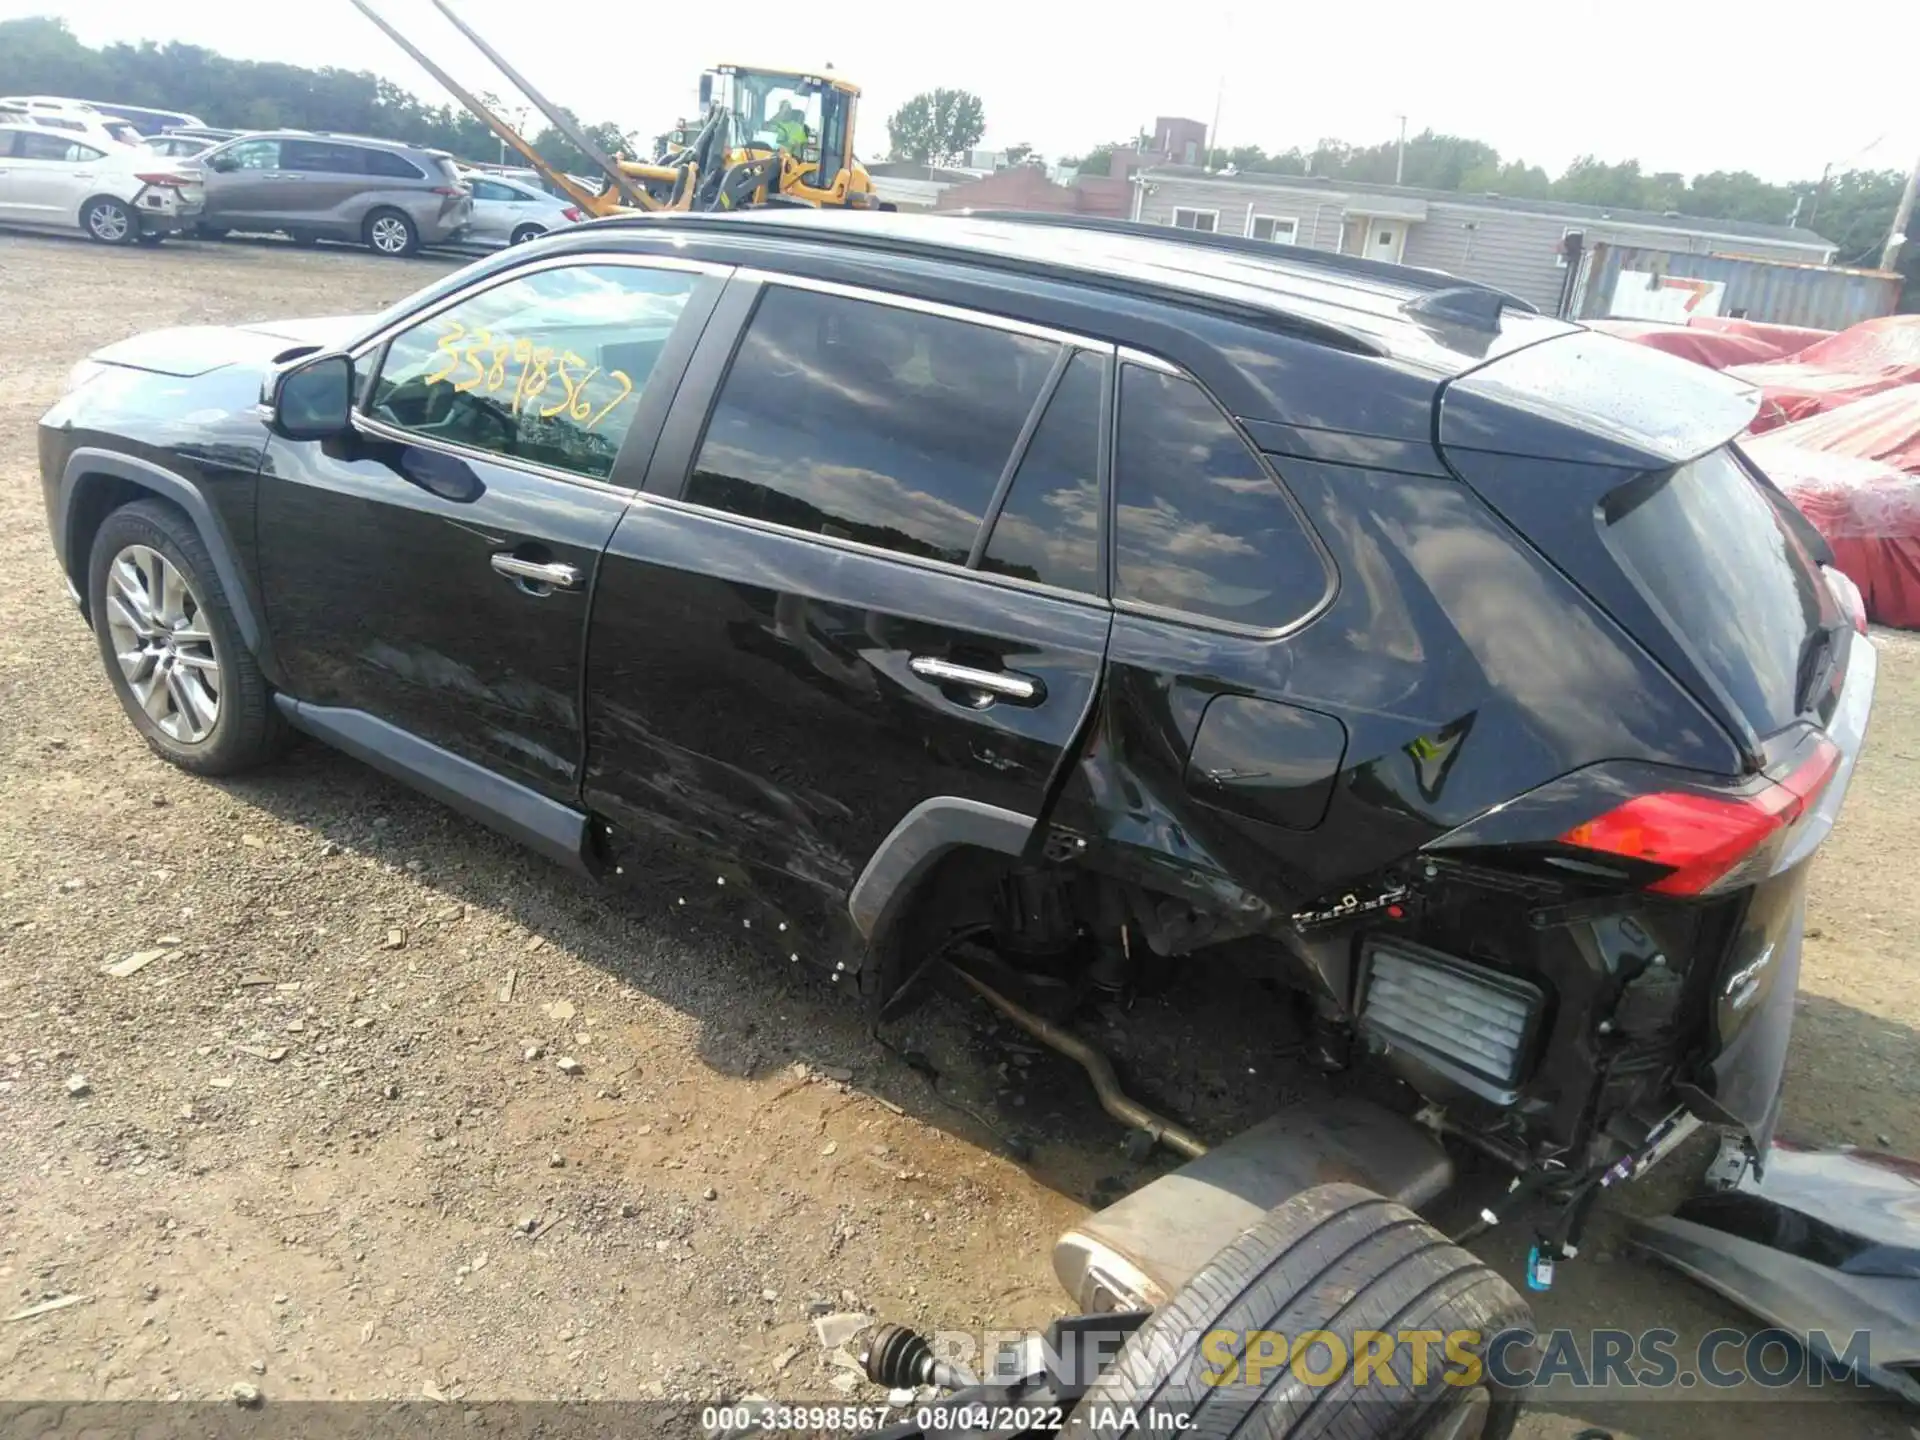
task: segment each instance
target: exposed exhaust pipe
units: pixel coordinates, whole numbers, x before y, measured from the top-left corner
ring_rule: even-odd
[[[1193,1160],[1207,1154],[1209,1146],[1187,1129],[1145,1107],[1124,1092],[1110,1061],[1103,1053],[1070,1032],[1038,1016],[968,972],[954,966],[955,973],[1006,1018],[1049,1047],[1077,1062],[1087,1073],[1103,1109],[1114,1118],[1151,1136],[1155,1141]]]

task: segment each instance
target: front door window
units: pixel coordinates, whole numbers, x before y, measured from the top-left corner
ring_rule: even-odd
[[[421,436],[595,479],[606,480],[668,337],[702,277],[693,273],[619,265],[584,265],[538,271],[473,295],[393,338],[366,408],[370,418]]]

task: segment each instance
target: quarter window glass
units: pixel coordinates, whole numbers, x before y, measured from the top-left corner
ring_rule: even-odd
[[[688,500],[738,515],[956,564],[965,563],[1006,462],[1058,351],[1053,343],[922,312],[775,285],[764,294],[716,403],[686,494]]]
[[[1099,432],[1105,364],[1099,357],[1083,351],[1074,357],[1052,397],[1023,458],[982,559],[982,570],[1098,594],[1099,487],[1098,482]]]
[[[370,417],[420,435],[605,480],[662,349],[702,276],[624,266],[584,266],[535,272],[471,297],[393,338],[366,411]]]
[[[1322,598],[1326,581],[1321,559],[1281,491],[1226,418],[1192,381],[1128,365],[1123,370],[1116,462],[1116,576],[1118,597],[1260,628],[1276,628],[1299,618]]]
[[[424,178],[420,169],[403,156],[389,151],[379,150],[362,151],[362,161],[365,172],[372,175],[395,178],[418,179]]]

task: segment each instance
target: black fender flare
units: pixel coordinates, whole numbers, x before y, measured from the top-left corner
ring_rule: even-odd
[[[83,614],[87,603],[87,555],[81,552],[72,528],[82,499],[90,488],[109,479],[120,480],[174,503],[188,515],[206,545],[246,645],[267,666],[267,637],[253,585],[236,560],[236,548],[224,522],[193,483],[173,471],[140,458],[95,447],[77,447],[66,460],[57,491],[55,526],[63,568],[80,596]]]
[[[1024,853],[1038,824],[1035,817],[963,797],[939,796],[920,802],[902,818],[870,857],[849,895],[848,909],[855,928],[870,947],[880,941],[903,912],[921,878],[944,854],[966,845],[1017,857]]]

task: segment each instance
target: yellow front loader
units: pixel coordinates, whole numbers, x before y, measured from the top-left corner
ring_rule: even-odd
[[[734,210],[769,204],[885,209],[874,197],[870,176],[852,154],[859,88],[832,75],[720,65],[700,78],[701,121],[680,127],[666,152],[650,163],[605,154],[566,112],[550,102],[442,0],[433,0],[440,12],[477,47],[608,180],[605,189],[593,193],[543,158],[526,138],[425,54],[363,0],[351,2],[525,161],[576,206],[597,217],[631,211]]]

